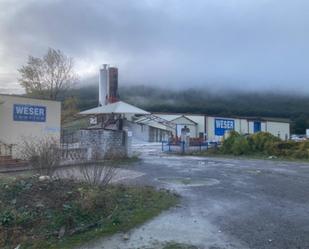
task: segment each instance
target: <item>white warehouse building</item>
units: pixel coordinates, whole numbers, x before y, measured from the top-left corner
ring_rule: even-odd
[[[288,140],[290,137],[290,122],[288,119],[257,117],[231,117],[211,116],[200,114],[155,113],[153,114],[177,125],[173,135],[180,137],[180,132],[183,127],[186,126],[190,129],[190,136],[193,138],[201,138],[206,139],[210,141],[221,141],[226,133],[227,132],[233,130],[238,132],[242,134],[252,134],[258,132],[268,132],[275,136],[279,137],[283,140]]]
[[[47,137],[52,137],[60,143],[61,123],[61,103],[57,101],[44,100],[12,95],[0,94],[0,158],[9,156],[13,158],[19,158],[18,151],[19,146],[24,139],[41,139]]]

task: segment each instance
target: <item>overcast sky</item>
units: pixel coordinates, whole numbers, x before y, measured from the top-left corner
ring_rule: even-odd
[[[26,63],[28,54],[39,57],[45,53],[48,47],[57,48],[75,59],[77,72],[82,79],[97,73],[100,64],[107,63],[118,65],[120,75],[120,84],[141,84],[180,87],[179,88],[199,86],[248,90],[275,89],[290,91],[309,92],[309,0],[96,0],[0,0],[0,93],[7,89],[14,91],[19,88],[17,81],[17,68]]]

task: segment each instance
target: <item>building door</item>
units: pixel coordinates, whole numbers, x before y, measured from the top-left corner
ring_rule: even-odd
[[[181,136],[181,129],[184,128],[185,125],[180,124],[176,124],[176,135],[179,139]]]
[[[260,132],[261,130],[261,122],[257,121],[254,121],[254,133]]]

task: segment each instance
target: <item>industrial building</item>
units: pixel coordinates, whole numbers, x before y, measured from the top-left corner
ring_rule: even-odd
[[[118,91],[118,69],[105,64],[100,70],[99,79],[99,102],[97,107],[80,112],[80,116],[87,116],[90,124],[77,132],[79,142],[67,139],[62,133],[61,147],[68,149],[66,155],[75,155],[76,150],[81,154],[83,159],[91,160],[99,155],[103,158],[116,155],[131,156],[131,144],[133,139],[151,142],[169,141],[172,137],[178,139],[182,136],[182,131],[186,132],[186,138],[201,141],[215,142],[220,141],[233,130],[243,134],[253,134],[261,131],[268,132],[284,140],[288,140],[290,136],[290,121],[286,119],[255,117],[225,117],[200,114],[158,113],[151,113],[119,100]],[[48,137],[52,137],[60,143],[61,125],[61,103],[56,101],[28,98],[28,97],[0,94],[0,158],[19,158],[19,146],[24,139],[40,139]],[[69,156],[71,160],[76,160],[75,156]]]
[[[133,135],[134,139],[144,141],[151,142],[155,142],[168,141],[172,134],[173,134],[174,126],[173,128],[169,126],[163,124],[162,120],[158,122],[159,121],[149,121],[149,118],[141,117],[143,118],[140,118],[135,121],[131,121],[127,119],[125,120],[124,125],[125,123],[125,128],[131,131]]]
[[[145,141],[154,142],[166,140],[171,136],[172,132],[176,126],[167,121],[151,114],[151,113],[119,100],[118,91],[118,69],[107,64],[105,64],[100,68],[99,77],[99,100],[98,107],[83,111],[78,114],[81,116],[89,116],[89,129],[93,129],[97,128],[116,131],[119,130],[129,131],[129,134],[133,134],[133,138]]]
[[[278,137],[283,140],[288,140],[290,137],[290,122],[286,119],[255,117],[230,117],[212,116],[205,114],[190,114],[168,113],[150,113],[134,106],[128,104],[119,100],[118,91],[118,69],[105,64],[100,70],[99,83],[99,107],[94,108],[80,113],[80,115],[89,115],[91,122],[90,126],[106,129],[122,130],[123,129],[130,130],[136,139],[145,141],[154,142],[166,141],[172,136],[178,138],[181,136],[181,130],[185,127],[189,129],[191,138],[198,138],[204,141],[221,141],[229,132],[233,130],[243,134],[252,134],[258,132],[268,132]]]
[[[6,95],[0,94],[0,156],[11,156],[14,158],[18,158],[18,147],[23,139],[41,139],[48,136],[52,136],[55,140],[60,142],[61,116],[61,103],[56,101],[44,100],[12,95]]]
[[[154,115],[171,122],[175,124],[177,128],[173,131],[173,135],[179,137],[181,129],[185,126],[190,129],[190,137],[197,138],[203,138],[204,140],[215,141],[221,141],[228,132],[232,130],[236,131],[242,134],[253,134],[257,132],[268,132],[275,136],[276,136],[283,140],[288,140],[290,137],[290,123],[288,119],[271,118],[259,117],[230,117],[212,116],[201,114],[188,114],[154,113]]]

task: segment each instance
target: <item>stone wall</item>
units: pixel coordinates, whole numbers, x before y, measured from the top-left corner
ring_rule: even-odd
[[[98,129],[85,129],[79,131],[80,135],[80,148],[87,148],[87,160],[98,160],[108,158],[124,158],[130,156],[131,139],[130,138],[127,131],[121,131]]]

